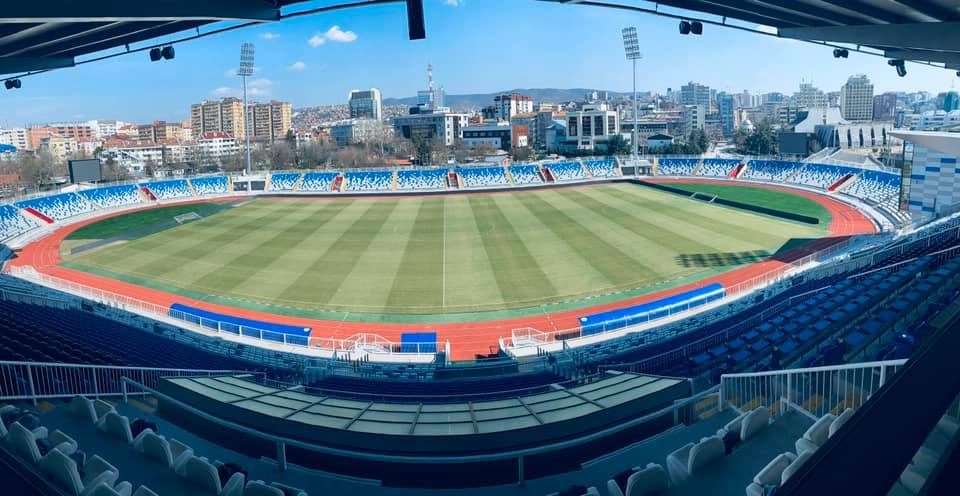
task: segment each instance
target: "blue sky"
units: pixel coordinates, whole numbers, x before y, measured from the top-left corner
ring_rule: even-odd
[[[258,69],[250,84],[254,99],[274,98],[291,101],[295,107],[345,102],[349,89],[380,87],[385,97],[411,96],[426,84],[425,66],[432,62],[435,78],[450,94],[479,93],[526,87],[589,87],[629,91],[632,75],[623,55],[620,28],[630,25],[638,27],[643,54],[639,82],[640,89],[661,91],[694,80],[725,91],[793,92],[804,78],[826,91],[837,91],[849,75],[863,72],[873,81],[877,92],[924,90],[936,92],[950,89],[958,81],[953,71],[908,65],[909,76],[899,79],[882,58],[853,54],[846,60],[832,59],[831,49],[706,25],[703,36],[679,36],[675,20],[614,10],[519,0],[425,0],[428,40],[408,42],[403,4],[381,5],[311,16],[232,32],[178,45],[175,60],[150,63],[145,52],[24,79],[22,90],[0,92],[0,126],[100,118],[139,122],[186,119],[191,102],[239,92],[239,79],[232,75],[242,41],[256,43]]]

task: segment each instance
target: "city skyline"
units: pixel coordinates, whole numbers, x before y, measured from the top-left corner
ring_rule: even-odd
[[[413,42],[406,40],[405,14],[402,5],[379,5],[298,19],[238,31],[179,45],[175,60],[152,63],[142,53],[26,78],[22,89],[2,93],[6,110],[0,118],[0,126],[8,127],[47,122],[113,119],[135,122],[187,120],[190,102],[240,94],[235,68],[241,42],[256,42],[259,66],[249,83],[251,100],[290,100],[295,108],[345,103],[350,89],[377,87],[385,99],[411,97],[426,85],[426,66],[433,63],[436,81],[451,94],[489,93],[519,88],[592,88],[621,92],[630,91],[631,70],[623,55],[619,28],[629,25],[638,27],[644,59],[639,66],[639,89],[664,93],[692,80],[723,92],[794,93],[803,79],[826,92],[838,91],[851,74],[867,74],[879,94],[888,91],[927,91],[935,94],[957,88],[955,72],[908,63],[906,78],[899,78],[882,58],[852,53],[849,59],[834,59],[829,48],[707,25],[703,36],[679,36],[674,21],[653,16],[625,14],[610,10],[529,2],[427,0],[428,40]],[[531,47],[502,57],[500,47],[505,44]],[[575,36],[576,43],[564,43],[575,31],[589,34]],[[499,17],[506,8],[517,15]],[[483,23],[494,16],[503,22]]]

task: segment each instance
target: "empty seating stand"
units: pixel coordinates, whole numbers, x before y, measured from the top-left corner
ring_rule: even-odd
[[[364,171],[362,172],[346,172],[344,176],[347,191],[386,191],[392,189],[392,183],[393,175],[392,171]]]
[[[800,184],[822,189],[827,189],[839,181],[846,176],[855,174],[858,170],[849,167],[821,164],[814,164],[805,164],[800,171],[787,179],[790,183]]]
[[[498,186],[505,186],[510,184],[503,167],[497,166],[492,166],[488,167],[459,167],[455,170],[459,175],[463,183],[463,187],[472,188]]]
[[[514,184],[520,185],[531,184],[538,184],[543,183],[539,167],[535,165],[516,165],[508,167],[510,171]]]
[[[190,181],[197,196],[200,196],[216,194],[223,194],[228,192],[228,179],[224,176],[217,176],[215,177],[208,177],[191,179]]]
[[[81,191],[78,193],[100,208],[112,208],[137,204],[143,201],[137,186],[133,184],[125,185],[113,186]]]
[[[298,190],[301,191],[305,191],[326,192],[331,191],[332,185],[335,179],[340,176],[340,172],[311,172],[305,174]]]
[[[399,170],[397,173],[397,188],[400,190],[413,190],[446,189],[446,177],[449,169],[415,169],[413,170]]]
[[[555,181],[565,181],[585,179],[588,178],[579,162],[570,161],[568,162],[559,162],[544,164],[544,167],[548,169]]]
[[[710,158],[708,159],[704,159],[702,166],[698,172],[698,175],[702,176],[717,177],[729,177],[736,166],[740,165],[742,161],[739,159],[722,159]]]
[[[692,175],[700,159],[692,158],[661,158],[659,161],[658,173],[662,176],[685,176]]]
[[[37,198],[16,203],[19,208],[26,209],[32,209],[53,220],[57,221],[93,211],[94,207],[90,202],[75,193],[65,193],[56,195]]]
[[[851,185],[843,191],[846,194],[863,199],[878,203],[891,198],[899,194],[901,180],[900,176],[894,174],[869,170],[864,170],[860,174],[858,179]]]
[[[177,179],[175,180],[159,181],[146,183],[141,185],[149,190],[157,199],[161,200],[191,197],[193,194],[188,184],[186,179]]]
[[[592,176],[597,178],[614,177],[618,176],[617,169],[617,162],[613,159],[604,159],[602,160],[584,160],[584,165],[589,171]]]
[[[777,160],[750,160],[746,169],[739,177],[746,179],[754,179],[781,182],[785,181],[787,177],[804,165],[802,163],[796,162]]]
[[[20,235],[37,227],[36,223],[29,220],[21,214],[20,210],[14,206],[10,205],[0,205],[0,242]]]
[[[271,175],[271,189],[274,191],[292,191],[296,186],[303,174],[299,173],[276,173]]]

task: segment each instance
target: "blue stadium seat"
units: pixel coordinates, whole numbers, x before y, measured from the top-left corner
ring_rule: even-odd
[[[693,158],[660,158],[658,172],[660,176],[685,176],[692,175],[695,168],[699,161],[699,159]]]
[[[310,191],[327,192],[331,191],[334,180],[341,174],[338,172],[311,172],[305,174],[298,191]],[[292,189],[294,185],[290,185],[290,189]]]
[[[276,173],[271,175],[271,189],[275,191],[289,191],[293,190],[303,174],[299,173]]]
[[[213,194],[228,193],[228,179],[224,176],[218,176],[216,177],[208,177],[191,179],[190,182],[197,196]]]
[[[494,166],[488,167],[457,167],[456,171],[459,175],[465,187],[481,187],[502,186],[510,184],[503,167]]]
[[[141,184],[142,187],[146,187],[160,200],[189,197],[193,196],[186,179],[171,180],[150,182]]]
[[[513,178],[514,184],[520,185],[529,184],[539,184],[543,182],[539,171],[539,167],[535,165],[514,165],[508,167]]]
[[[393,172],[389,171],[364,171],[360,172],[346,172],[344,175],[347,191],[386,191],[392,189]]]
[[[0,242],[12,238],[31,230],[37,227],[37,224],[29,220],[22,214],[18,208],[12,205],[0,205]]]
[[[580,163],[575,161],[568,161],[566,162],[557,162],[544,164],[545,168],[549,169],[556,181],[563,181],[585,179],[587,177]]]
[[[65,193],[57,195],[36,198],[16,203],[19,208],[31,208],[54,220],[63,220],[78,215],[94,211],[94,206],[88,201],[76,193]]]
[[[785,181],[787,177],[804,165],[798,162],[775,160],[752,160],[747,163],[747,168],[740,177],[746,179],[755,179],[779,182]]]
[[[597,178],[612,177],[617,177],[617,165],[615,160],[611,159],[601,159],[599,160],[585,160],[583,163],[587,168],[592,176]]]
[[[397,186],[399,190],[445,189],[448,169],[414,169],[412,170],[399,170],[397,173]]]
[[[79,194],[100,208],[110,208],[137,204],[142,203],[143,199],[136,185],[131,184],[129,185],[112,186],[88,190],[80,191]]]

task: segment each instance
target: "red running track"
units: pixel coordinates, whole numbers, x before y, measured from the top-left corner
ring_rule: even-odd
[[[440,342],[450,340],[452,360],[471,360],[479,356],[498,353],[500,337],[510,337],[514,329],[530,327],[544,332],[579,328],[578,316],[641,304],[716,282],[728,288],[787,266],[790,262],[843,241],[852,235],[876,233],[875,224],[865,215],[849,205],[823,195],[779,186],[750,184],[750,186],[783,191],[809,198],[824,206],[832,216],[828,237],[812,241],[804,245],[766,260],[699,281],[670,289],[606,304],[584,308],[513,319],[458,323],[424,324],[374,323],[327,321],[284,316],[220,305],[168,293],[59,266],[61,260],[59,246],[69,234],[84,226],[103,219],[132,212],[127,211],[87,220],[61,229],[25,247],[9,264],[16,266],[31,266],[43,273],[106,291],[120,294],[165,307],[180,303],[209,311],[269,322],[313,328],[312,337],[342,339],[361,333],[373,333],[398,343],[402,332],[435,331]],[[726,181],[702,179],[647,179],[653,182],[672,182],[730,184]]]

